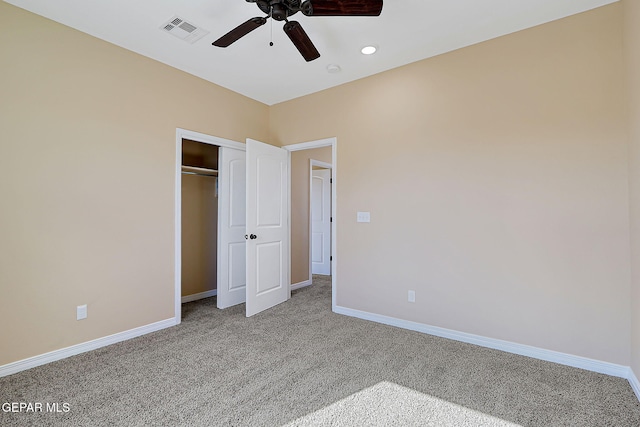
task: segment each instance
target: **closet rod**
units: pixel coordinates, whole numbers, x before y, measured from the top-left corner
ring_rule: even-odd
[[[194,175],[206,177],[211,177],[215,178],[218,176],[216,175],[199,173],[193,172],[183,171],[180,173],[188,175]]]
[[[181,172],[184,174],[189,174],[201,176],[217,176],[218,172],[217,170],[208,168],[196,167],[192,166],[182,165],[181,168]]]

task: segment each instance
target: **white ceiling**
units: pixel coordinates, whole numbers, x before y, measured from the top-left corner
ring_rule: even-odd
[[[321,54],[320,58],[307,64],[281,29],[283,22],[269,22],[225,49],[212,46],[212,42],[249,18],[264,15],[255,4],[239,0],[4,0],[10,3],[207,80],[269,105],[295,98],[449,51],[608,4],[616,0],[385,0],[381,17],[308,17],[298,13],[289,19],[299,21]],[[207,35],[192,45],[160,29],[163,24],[176,15],[208,31]],[[380,49],[375,55],[365,56],[360,53],[361,46],[376,44]],[[337,73],[327,73],[328,64],[338,64],[343,71]],[[272,30],[274,47],[268,46]]]

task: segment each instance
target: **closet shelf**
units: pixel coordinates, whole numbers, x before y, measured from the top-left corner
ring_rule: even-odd
[[[217,176],[218,174],[218,170],[213,169],[182,165],[181,170],[183,173],[200,175],[211,176]]]

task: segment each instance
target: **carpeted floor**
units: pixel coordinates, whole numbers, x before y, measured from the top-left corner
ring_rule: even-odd
[[[353,426],[640,426],[640,405],[627,381],[621,379],[334,314],[331,310],[330,286],[328,279],[316,275],[313,286],[295,291],[290,301],[247,319],[242,305],[222,311],[215,308],[215,297],[183,305],[183,324],[167,329],[0,379],[0,402],[30,402],[59,403],[61,411],[13,414],[0,411],[0,426],[147,426],[303,426],[320,425]]]

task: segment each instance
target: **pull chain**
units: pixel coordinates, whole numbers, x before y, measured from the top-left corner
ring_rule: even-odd
[[[272,9],[273,9],[271,6],[270,11],[270,16],[271,20],[270,25],[270,41],[269,46],[273,46],[274,45],[273,40],[273,24]]]

